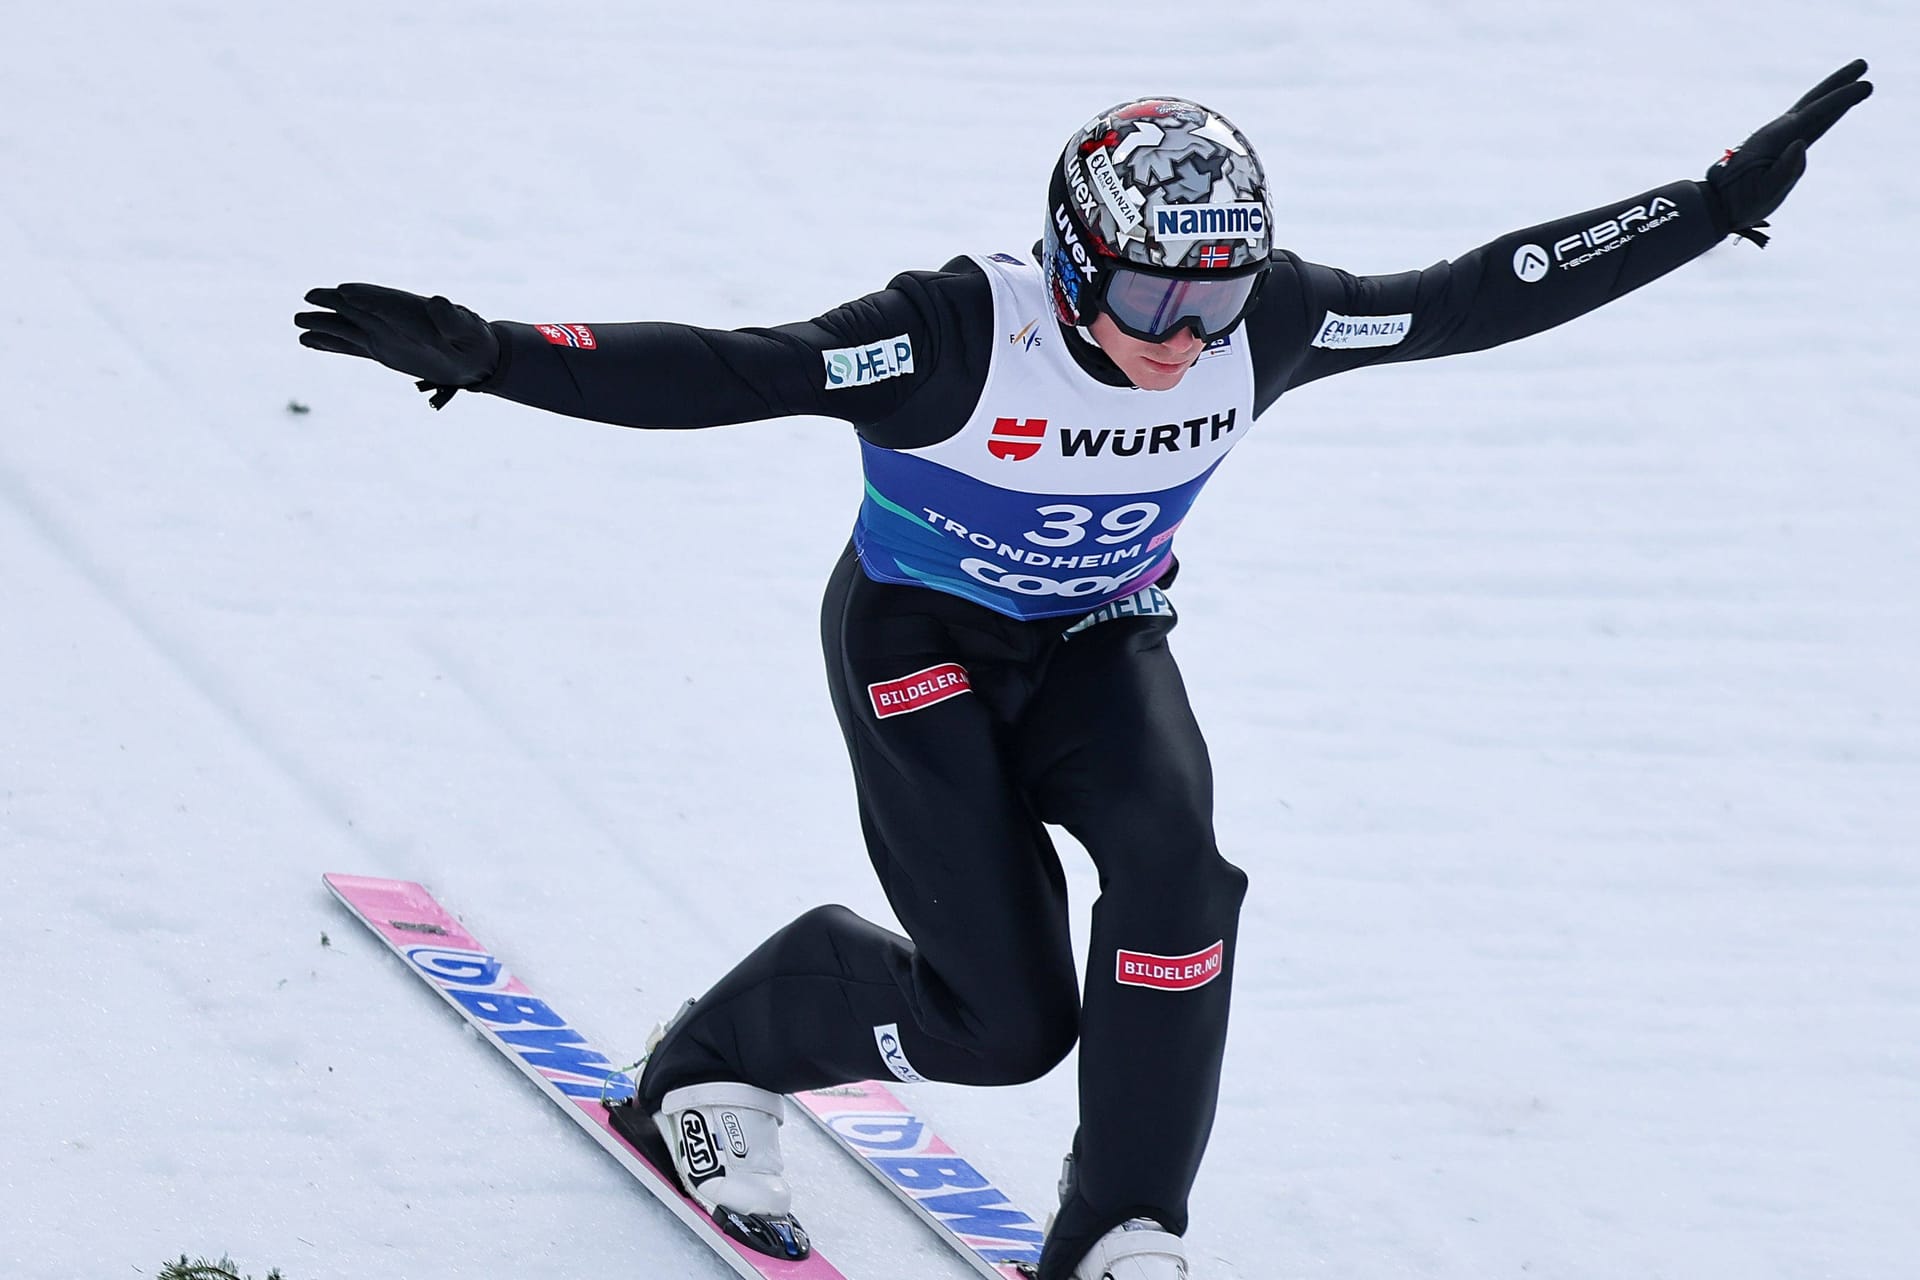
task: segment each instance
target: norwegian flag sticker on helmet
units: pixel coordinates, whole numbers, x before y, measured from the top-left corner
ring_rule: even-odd
[[[597,340],[591,328],[585,324],[539,324],[534,327],[550,344],[584,350],[593,350],[597,348]]]

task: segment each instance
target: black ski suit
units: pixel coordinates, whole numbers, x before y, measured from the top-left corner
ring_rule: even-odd
[[[646,1067],[640,1097],[650,1107],[675,1086],[724,1078],[785,1092],[883,1076],[997,1085],[1034,1079],[1081,1045],[1077,1177],[1040,1262],[1042,1280],[1062,1280],[1101,1233],[1136,1215],[1185,1232],[1188,1196],[1214,1117],[1244,876],[1214,845],[1210,762],[1167,642],[1174,621],[1163,578],[1126,607],[1068,637],[1071,619],[1019,620],[939,590],[873,581],[850,551],[831,575],[821,621],[830,685],[854,768],[868,853],[907,938],[832,905],[812,909],[778,931],[706,993]],[[976,263],[960,258],[940,272],[915,272],[807,323],[726,332],[662,323],[562,326],[495,323],[503,362],[480,390],[558,413],[642,428],[701,427],[804,414],[846,419],[871,446],[910,450],[948,439],[970,416],[1000,346],[988,279]],[[1517,233],[1418,272],[1360,277],[1277,252],[1258,306],[1242,327],[1253,365],[1256,413],[1294,386],[1361,366],[1471,352],[1542,331],[1611,301],[1706,251],[1729,230],[1703,184],[1686,180]],[[1069,942],[1063,875],[1044,823],[1067,828],[1089,850],[1100,877],[1085,990],[1080,992]],[[912,372],[857,386],[822,386],[822,354],[905,336],[917,355]],[[1057,330],[1090,381],[1125,385],[1116,368],[1075,333]],[[925,709],[883,717],[872,687],[911,676]],[[940,671],[964,668],[969,696],[941,697]],[[1354,342],[1350,326],[1385,318],[1388,341]],[[1140,962],[1172,975],[1168,982],[1128,982],[1125,965]]]

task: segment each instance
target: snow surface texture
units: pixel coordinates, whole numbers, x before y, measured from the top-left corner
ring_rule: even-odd
[[[1069,19],[1025,3],[656,5],[5,3],[0,24],[0,947],[17,997],[0,1050],[0,1269],[13,1278],[148,1275],[171,1254],[221,1251],[289,1277],[716,1276],[721,1268],[328,900],[323,869],[422,879],[609,1051],[637,1051],[650,1024],[802,907],[833,899],[886,919],[865,863],[816,651],[816,599],[859,492],[852,434],[828,421],[655,435],[567,421],[469,395],[436,416],[396,374],[298,348],[289,318],[307,287],[359,278],[448,295],[491,317],[562,321],[668,318],[725,326],[796,320],[963,250],[1025,249],[1039,234],[1043,174],[1061,140],[1096,108],[1144,92],[1184,92],[1227,111],[1264,150],[1287,244],[1358,272],[1421,267],[1517,227],[1692,175],[1850,57],[1869,57],[1882,90],[1818,145],[1765,253],[1739,242],[1573,327],[1485,355],[1341,378],[1287,398],[1235,455],[1183,532],[1178,649],[1217,759],[1220,845],[1252,875],[1220,1126],[1193,1201],[1195,1277],[1896,1277],[1920,1258],[1920,689],[1920,401],[1912,368],[1918,18],[1906,0],[1208,6],[1197,10],[1115,0]],[[950,1139],[1042,1212],[1075,1115],[1072,1066],[1021,1089],[915,1091]],[[857,1277],[960,1275],[958,1267],[813,1134],[794,1131],[791,1161],[816,1238]],[[1072,856],[1082,921],[1094,884]]]

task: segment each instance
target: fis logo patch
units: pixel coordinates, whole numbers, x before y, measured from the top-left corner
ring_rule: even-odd
[[[590,327],[584,324],[539,324],[534,327],[552,345],[568,347],[583,350],[597,350],[597,339]]]

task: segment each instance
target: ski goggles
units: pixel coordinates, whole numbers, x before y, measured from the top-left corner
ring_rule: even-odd
[[[1258,270],[1229,276],[1181,277],[1153,274],[1128,268],[1108,267],[1110,274],[1100,307],[1129,337],[1159,343],[1185,325],[1192,328],[1197,337],[1206,341],[1228,332],[1243,320],[1251,309],[1266,270],[1264,265]]]

